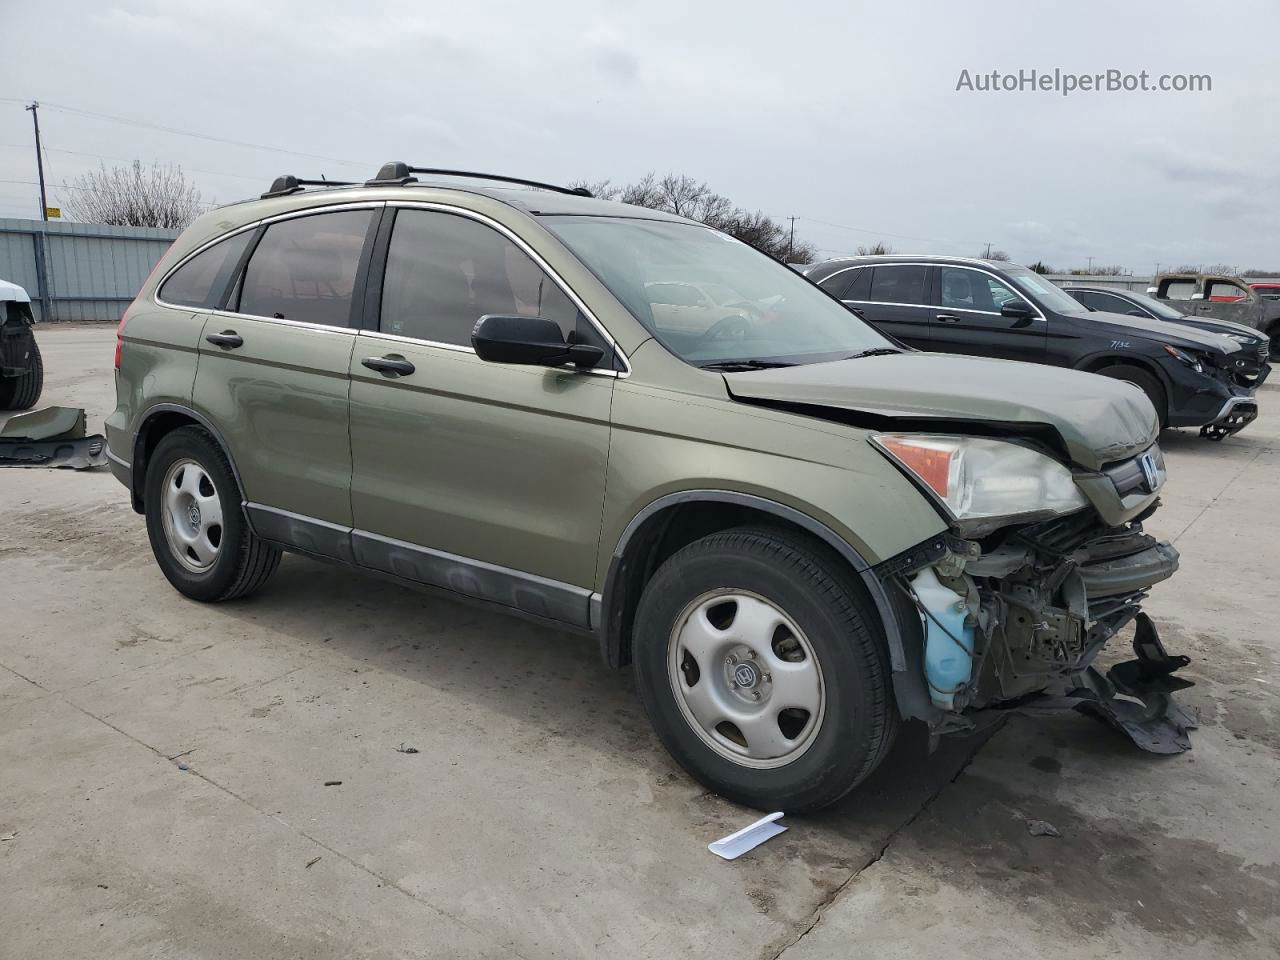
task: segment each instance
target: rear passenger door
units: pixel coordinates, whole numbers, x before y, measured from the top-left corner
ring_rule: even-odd
[[[585,316],[582,307],[510,231],[467,211],[405,206],[389,209],[372,271],[366,318],[350,362],[351,409],[353,540],[358,561],[369,567],[563,621],[586,625],[602,514],[615,355],[611,344]],[[605,368],[593,373],[480,361],[471,347],[471,332],[480,317],[488,314],[541,316],[559,323],[565,335],[606,349]]]
[[[192,405],[219,427],[239,472],[253,525],[261,535],[317,554],[349,559],[351,457],[348,430],[349,363],[356,333],[353,321],[363,304],[363,266],[371,251],[380,204],[295,215],[260,227],[224,306],[207,317],[202,337]]]
[[[853,286],[866,286],[866,299],[859,299],[860,289],[849,289],[847,304],[855,313],[889,335],[918,349],[925,350],[931,349],[931,310],[928,305],[928,287],[930,267],[923,264],[878,264],[864,272],[871,273],[869,280],[857,277]]]
[[[961,266],[939,265],[935,299],[937,306],[933,311],[932,347],[935,351],[1038,362],[1044,362],[1048,325],[1039,310],[995,275],[984,270]],[[1034,315],[1029,317],[1006,317],[1001,312],[1002,305],[1012,300],[1028,305]]]

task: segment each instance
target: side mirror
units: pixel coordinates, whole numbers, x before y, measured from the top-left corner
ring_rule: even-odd
[[[1015,299],[1005,302],[1001,308],[1001,315],[1005,317],[1019,319],[1028,319],[1035,316],[1033,309],[1024,301]]]
[[[567,343],[558,324],[546,318],[522,316],[484,315],[477,323],[472,333],[471,344],[482,361],[554,367],[572,364],[579,368],[592,368],[604,358],[604,350],[594,345]]]

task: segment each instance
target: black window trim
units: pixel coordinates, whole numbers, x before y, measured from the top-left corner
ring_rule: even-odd
[[[426,210],[462,216],[494,229],[532,259],[534,263],[548,275],[603,338],[621,370],[603,366],[585,369],[581,373],[620,378],[628,378],[632,372],[628,358],[616,341],[583,300],[534,248],[502,223],[481,213],[461,207],[431,201],[393,200],[387,202],[388,214],[384,216],[371,254],[363,315],[358,332],[381,339],[427,346],[474,355],[474,349],[469,346],[383,332],[379,329],[382,290],[390,241],[396,217],[402,209]]]
[[[251,222],[211,240],[192,251],[170,269],[156,286],[154,300],[157,305],[168,308],[229,318],[288,325],[322,331],[354,335],[360,331],[359,327],[351,325],[355,318],[359,302],[357,291],[363,282],[359,269],[366,267],[364,255],[370,248],[368,236],[358,265],[356,283],[352,293],[352,320],[346,327],[243,313],[223,307],[214,308],[185,306],[164,301],[159,296],[159,292],[174,273],[192,259],[215,245],[247,231],[256,231],[257,235],[251,241],[217,302],[224,304],[235,289],[246,266],[267,228],[277,222],[309,216],[366,209],[379,214],[387,207],[386,201],[365,201],[342,204],[333,204],[304,208]],[[387,218],[376,215],[371,218],[369,236],[376,236],[380,221]]]
[[[153,298],[157,304],[168,308],[198,312],[218,309],[225,301],[229,291],[235,284],[249,253],[256,247],[258,237],[251,237],[245,251],[242,251],[232,271],[225,279],[222,287],[215,296],[206,297],[217,305],[213,307],[197,305],[179,304],[164,300],[160,296],[161,292],[178,272],[207,251],[244,233],[258,229],[256,223],[219,236],[192,251],[166,273],[156,285]],[[211,285],[209,296],[216,292]]]

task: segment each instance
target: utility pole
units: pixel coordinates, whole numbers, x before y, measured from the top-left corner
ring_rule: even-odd
[[[991,246],[991,242],[987,242],[985,247],[984,258],[982,259],[989,259],[990,255]]]
[[[796,218],[795,216],[789,217],[790,223],[790,229],[788,245],[787,261],[790,262],[793,256],[794,238],[794,225]]]
[[[1091,276],[1092,274],[1092,266],[1094,258],[1093,256],[1087,257],[1088,263],[1088,271]]]
[[[38,176],[40,192],[41,218],[47,222],[48,218],[48,208],[43,167],[42,151],[38,121],[38,102],[34,102],[24,108],[32,113],[36,147]]]

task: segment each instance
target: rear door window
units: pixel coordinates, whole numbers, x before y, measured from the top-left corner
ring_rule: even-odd
[[[165,281],[160,290],[159,297],[162,301],[179,306],[212,309],[219,306],[227,285],[253,235],[254,230],[246,230],[213,245],[187,261]]]
[[[927,266],[917,264],[876,266],[871,280],[869,300],[875,302],[910,305],[926,305],[926,286],[925,282]]]
[[[244,314],[338,327],[351,326],[352,299],[364,245],[374,211],[365,209],[316,214],[277,222],[270,225],[248,261],[241,283],[237,311]]]

